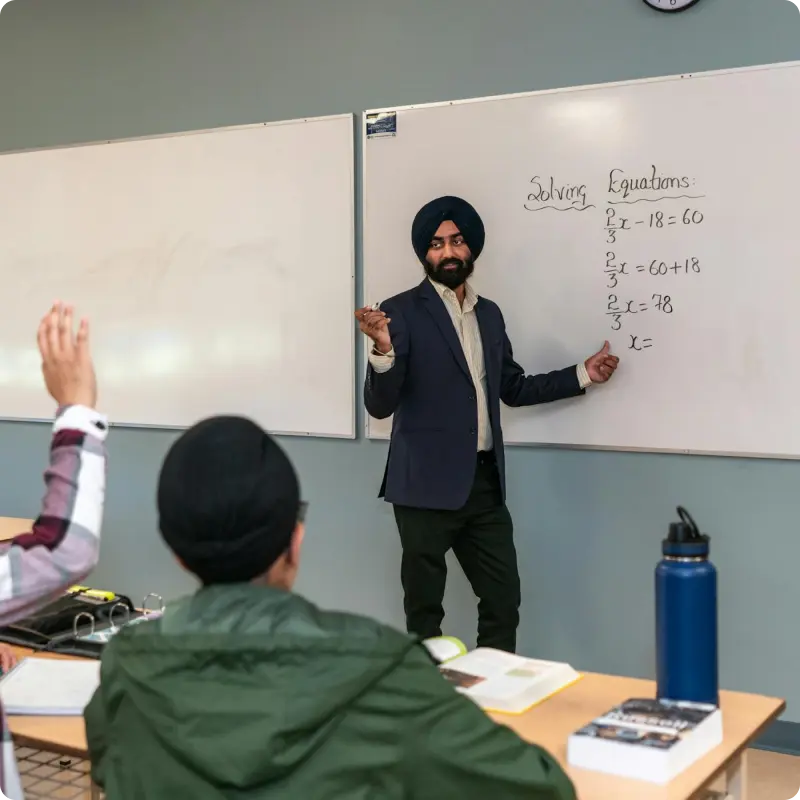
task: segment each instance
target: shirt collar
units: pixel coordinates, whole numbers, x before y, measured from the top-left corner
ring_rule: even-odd
[[[465,313],[473,310],[478,301],[478,296],[468,280],[465,285],[465,297],[462,310]],[[444,300],[452,300],[457,304],[457,299],[454,291],[440,283],[429,278],[429,281],[439,295]]]

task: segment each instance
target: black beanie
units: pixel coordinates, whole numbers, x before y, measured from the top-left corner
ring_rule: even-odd
[[[200,422],[181,435],[168,452],[161,469],[157,495],[159,525],[163,538],[174,553],[204,584],[246,582],[266,572],[287,549],[296,526],[300,509],[299,483],[291,462],[275,440],[251,420],[232,416],[217,416]]]
[[[452,196],[446,196],[434,200],[425,205],[417,214],[413,222],[411,235],[413,248],[420,261],[425,264],[431,242],[437,230],[442,223],[449,220],[454,223],[464,238],[474,259],[478,258],[484,247],[485,237],[484,225],[477,211],[465,200]]]

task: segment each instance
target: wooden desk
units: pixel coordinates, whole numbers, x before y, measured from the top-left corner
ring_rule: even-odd
[[[56,717],[7,715],[8,725],[13,737],[18,744],[80,758],[85,758],[89,755],[83,717]],[[55,654],[36,653],[27,649],[12,647],[19,660],[31,655],[50,658],[73,658]]]
[[[526,740],[539,744],[557,758],[573,780],[580,800],[699,800],[714,792],[734,800],[746,800],[746,749],[785,710],[785,702],[775,698],[732,692],[721,692],[724,736],[723,743],[665,787],[570,767],[567,763],[567,737],[573,732],[619,703],[633,697],[654,697],[656,684],[651,681],[587,673],[580,681],[556,695],[548,701],[521,716],[492,715],[495,720],[510,727]]]
[[[522,716],[492,715],[495,720],[510,727],[526,740],[539,744],[559,760],[574,782],[580,800],[700,800],[714,791],[721,792],[720,797],[732,800],[746,800],[745,770],[747,747],[785,710],[785,702],[775,698],[732,692],[721,692],[724,733],[723,743],[665,787],[568,767],[566,759],[566,741],[571,733],[620,702],[630,698],[654,696],[655,684],[651,681],[586,673],[582,679]],[[83,717],[36,717],[8,716],[8,723],[14,739],[20,744],[85,759],[88,753]],[[32,655],[31,651],[15,648],[19,658]],[[69,658],[69,656],[47,655],[54,658]]]
[[[88,759],[88,747],[83,717],[55,717],[6,715],[9,728],[16,745],[28,747],[80,759]],[[71,658],[71,656],[37,653],[27,649],[13,647],[19,661],[30,655],[52,658]],[[98,787],[92,782],[90,788],[90,800],[100,800],[101,793]]]
[[[19,534],[29,532],[33,523],[33,520],[21,518],[5,517],[0,517],[0,541],[6,541],[13,538]]]

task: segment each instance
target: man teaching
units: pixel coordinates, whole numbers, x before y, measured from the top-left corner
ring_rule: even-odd
[[[410,239],[427,276],[420,285],[384,302],[380,309],[365,307],[355,313],[361,329],[372,341],[365,385],[365,408],[372,417],[382,420],[394,415],[389,453],[380,494],[393,507],[402,547],[401,575],[407,631],[423,638],[441,635],[447,552],[452,548],[478,599],[478,645],[515,652],[521,595],[512,520],[506,505],[505,464],[499,402],[512,407],[532,406],[582,395],[590,385],[609,381],[619,363],[606,342],[602,350],[583,363],[546,374],[528,376],[514,359],[501,311],[495,303],[476,294],[469,281],[485,243],[483,222],[473,206],[458,197],[440,197],[423,206],[413,221]]]

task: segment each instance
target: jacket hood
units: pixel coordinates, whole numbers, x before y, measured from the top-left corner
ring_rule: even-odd
[[[324,743],[353,704],[399,664],[416,643],[412,638],[370,620],[350,615],[322,611],[295,594],[246,585],[209,587],[169,607],[161,619],[125,628],[113,639],[102,659],[103,698],[110,729],[122,737],[130,730],[153,737],[164,754],[210,783],[245,789],[279,780],[294,770]]]

